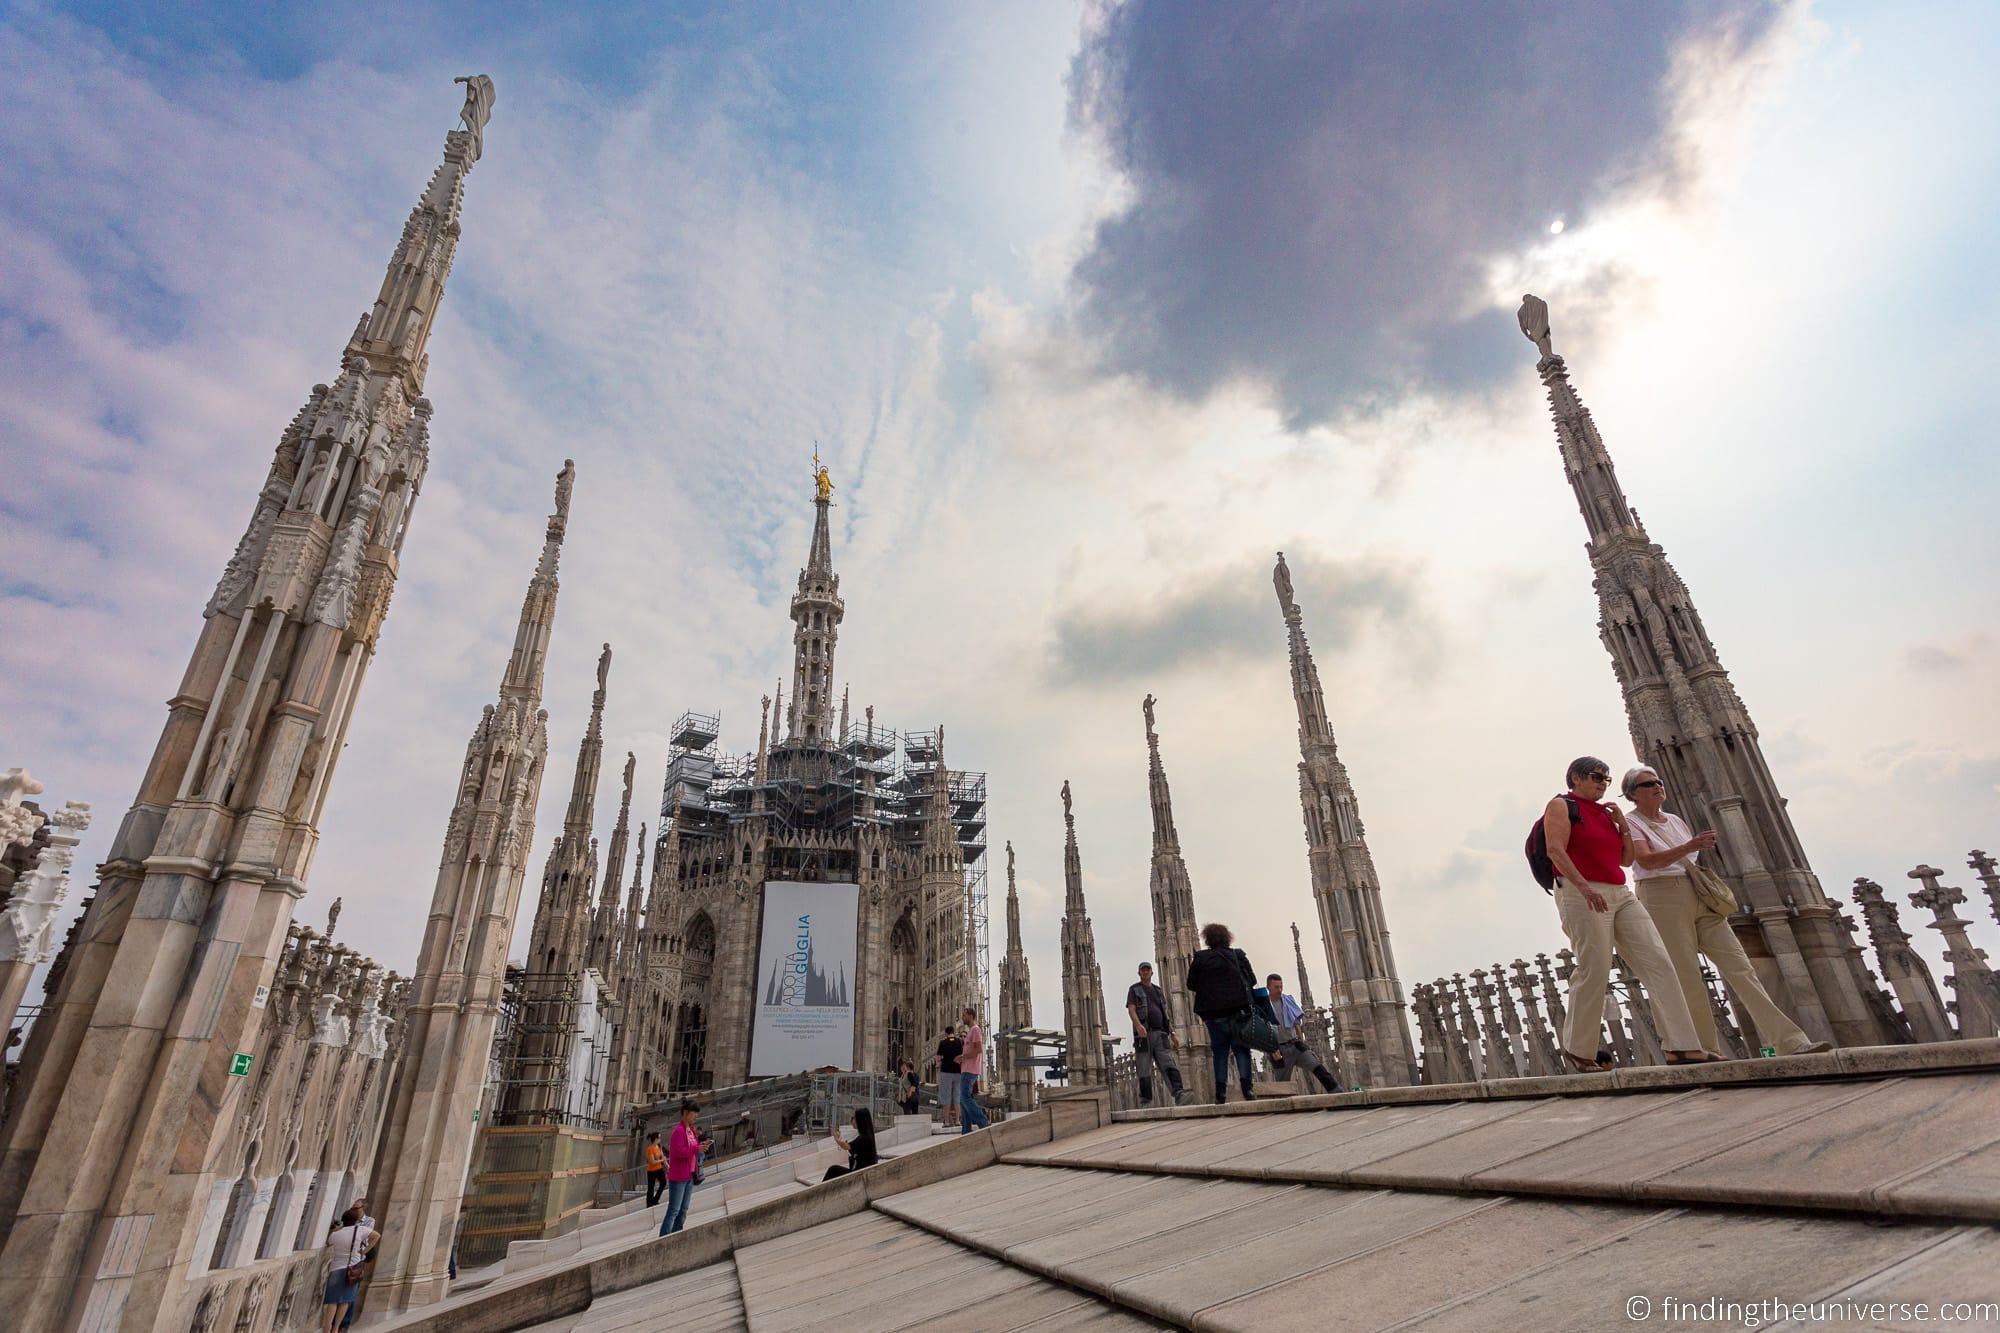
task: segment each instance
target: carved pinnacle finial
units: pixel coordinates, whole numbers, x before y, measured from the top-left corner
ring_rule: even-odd
[[[465,101],[460,114],[461,122],[470,137],[469,159],[475,162],[481,157],[483,129],[489,120],[496,97],[495,87],[491,78],[485,75],[455,77],[454,83],[466,85]]]
[[[343,905],[343,900],[337,896],[329,907],[325,937],[330,940],[334,932],[337,921],[341,913]]]
[[[1061,798],[1064,809],[1064,816],[1067,825],[1074,826],[1071,789],[1069,781],[1065,779],[1061,788]]]
[[[1007,859],[1007,869],[1010,895],[1013,891],[1015,880],[1015,853],[1010,840],[1005,843]]]
[[[1297,615],[1298,610],[1294,597],[1294,586],[1284,554],[1278,551],[1273,574],[1273,580],[1283,613],[1288,621]]]
[[[555,494],[556,518],[566,523],[568,515],[575,475],[575,467],[573,459],[566,459],[563,467],[557,475]]]
[[[602,695],[608,687],[608,675],[612,654],[611,646],[607,642],[603,643],[597,670],[598,693]]]
[[[1544,361],[1554,357],[1551,345],[1548,306],[1541,298],[1530,294],[1524,295],[1516,318],[1524,335],[1537,346]]]
[[[1142,706],[1149,744],[1157,750],[1157,737],[1155,731],[1155,696],[1149,692],[1145,697]]]

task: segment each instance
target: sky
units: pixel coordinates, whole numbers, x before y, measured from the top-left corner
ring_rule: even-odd
[[[2000,936],[1963,862],[2000,841],[1993,348],[1999,330],[2000,12],[1987,5],[1496,4],[1419,6],[1123,3],[989,6],[0,6],[0,760],[93,807],[72,907],[136,791],[217,576],[241,532],[279,432],[337,358],[457,117],[456,74],[489,73],[498,91],[431,355],[432,463],[298,916],[316,925],[338,895],[341,939],[406,972],[413,961],[466,739],[497,686],[562,459],[578,469],[546,695],[552,745],[532,867],[560,826],[601,642],[612,643],[605,772],[634,751],[649,826],[677,715],[719,710],[727,749],[752,748],[759,698],[789,673],[788,597],[808,544],[815,442],[837,485],[833,546],[847,608],[836,674],[891,727],[947,729],[949,762],[990,774],[994,956],[1002,949],[1002,843],[1014,843],[1037,1021],[1060,1025],[1061,782],[1073,783],[1086,894],[1111,995],[1151,951],[1143,696],[1152,692],[1198,915],[1227,920],[1260,968],[1289,967],[1296,920],[1314,990],[1326,996],[1296,791],[1296,723],[1270,563],[1285,550],[1373,851],[1404,984],[1561,947],[1555,915],[1519,861],[1522,835],[1576,753],[1631,761],[1576,514],[1514,307],[1533,290],[1646,524],[1690,585],[1829,895],[1867,875],[1902,899],[1920,861],[1974,891],[1975,938],[2000,958]],[[1927,914],[1904,907],[1904,925],[1936,960]],[[600,834],[615,817],[615,775],[598,797]]]

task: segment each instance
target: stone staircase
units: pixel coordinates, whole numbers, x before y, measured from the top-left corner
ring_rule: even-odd
[[[1510,1080],[1104,1115],[1102,1100],[1062,1102],[936,1150],[740,1212],[573,1271],[551,1272],[504,1307],[427,1313],[420,1326],[444,1329],[550,1328],[588,1333],[659,1328],[1052,1330],[1076,1328],[1594,1330],[1647,1321],[1676,1327],[1748,1326],[1741,1314],[1702,1308],[1703,1300],[1837,1302],[1853,1327],[1936,1327],[1941,1302],[1965,1303],[1953,1323],[2000,1325],[2000,1041],[1989,1040],[1567,1078]],[[1758,1315],[1758,1327],[1788,1327],[1781,1311]],[[1645,1321],[1628,1320],[1628,1301],[1647,1301]],[[1930,1302],[1928,1316],[1895,1309],[1897,1303]]]

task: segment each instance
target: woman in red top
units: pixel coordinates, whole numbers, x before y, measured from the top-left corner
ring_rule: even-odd
[[[1587,755],[1574,761],[1566,772],[1567,793],[1551,798],[1544,812],[1543,829],[1549,857],[1560,877],[1554,892],[1561,922],[1576,958],[1570,978],[1563,1046],[1568,1062],[1576,1072],[1597,1072],[1610,1068],[1597,1055],[1613,951],[1624,959],[1647,991],[1669,1065],[1711,1062],[1720,1058],[1703,1050],[1674,968],[1652,920],[1627,883],[1623,868],[1634,860],[1633,844],[1622,810],[1604,802],[1611,780],[1608,764]]]
[[[696,1129],[697,1103],[685,1099],[680,1108],[680,1118],[669,1136],[667,1155],[667,1205],[658,1235],[664,1236],[679,1231],[684,1225],[702,1153],[712,1146],[712,1139],[702,1137]]]

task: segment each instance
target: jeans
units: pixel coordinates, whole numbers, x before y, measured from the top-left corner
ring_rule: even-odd
[[[657,1205],[666,1188],[665,1170],[651,1170],[647,1171],[647,1199],[646,1206],[650,1208]]]
[[[1245,1097],[1250,1097],[1252,1084],[1250,1048],[1235,1041],[1233,1034],[1234,1028],[1222,1018],[1204,1017],[1210,1040],[1216,1104],[1226,1102],[1229,1065],[1233,1053],[1240,1085]]]
[[[693,1180],[669,1181],[667,1187],[667,1206],[662,1219],[659,1235],[664,1236],[678,1232],[684,1226],[693,1188]]]
[[[976,1100],[978,1076],[961,1072],[959,1079],[961,1118],[960,1123],[961,1135],[969,1133],[975,1128],[987,1128],[990,1124],[990,1119]]]

